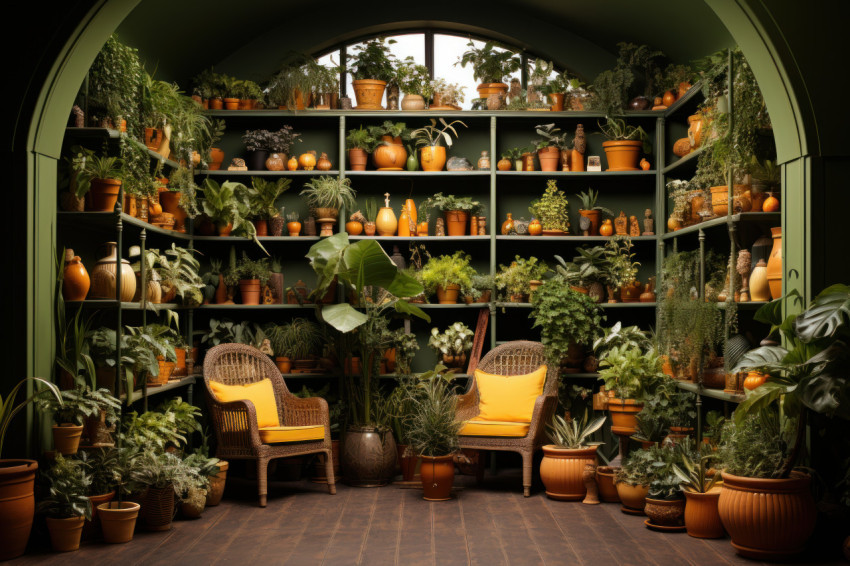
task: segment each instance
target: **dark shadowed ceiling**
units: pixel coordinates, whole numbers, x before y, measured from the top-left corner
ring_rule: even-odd
[[[156,77],[184,83],[200,70],[214,65],[218,71],[262,81],[276,69],[283,54],[292,49],[316,54],[343,41],[392,30],[430,27],[491,36],[553,61],[587,80],[613,65],[619,40],[647,44],[661,49],[676,62],[686,62],[734,44],[729,33],[702,0],[653,3],[628,0],[492,0],[485,2],[435,0],[429,3],[326,0],[322,2],[243,0],[239,2],[205,1],[143,0],[118,29],[121,40],[139,49],[150,70],[157,69]]]

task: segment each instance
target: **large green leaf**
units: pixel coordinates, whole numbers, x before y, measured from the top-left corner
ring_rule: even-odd
[[[850,286],[839,284],[829,287],[819,294],[810,307],[798,316],[794,324],[794,330],[797,336],[806,343],[825,337],[833,337],[836,333],[850,318]]]
[[[403,300],[397,300],[394,305],[396,311],[402,314],[412,315],[421,318],[427,322],[431,322],[430,316],[428,315],[418,307]]]
[[[340,278],[345,279],[354,285],[359,296],[364,286],[374,286],[388,289],[398,272],[398,268],[385,252],[379,243],[374,240],[362,240],[353,245],[348,246],[343,254],[344,266],[339,272]]]
[[[782,321],[782,313],[783,299],[776,299],[761,306],[756,312],[753,317],[756,321],[771,325],[773,327],[778,327]]]
[[[346,303],[324,306],[321,312],[323,320],[337,330],[343,333],[349,332],[362,325],[367,321],[367,316]]]
[[[416,297],[424,292],[423,286],[415,278],[404,272],[398,272],[390,284],[387,289],[390,293],[397,297]]]
[[[770,381],[768,381],[763,384],[748,394],[746,399],[740,403],[738,407],[733,414],[737,425],[742,425],[747,415],[761,410],[766,408],[785,394],[789,392],[789,387]]]
[[[317,286],[314,296],[323,296],[337,275],[344,251],[349,244],[348,234],[343,231],[331,237],[325,238],[311,247],[306,256],[318,277]]]
[[[838,416],[845,419],[850,419],[850,385],[846,376],[834,375],[828,372],[824,372],[803,379],[798,387],[797,392],[801,402],[813,411],[831,416]]]
[[[785,358],[788,353],[786,349],[776,346],[763,346],[748,352],[740,358],[736,366],[731,371],[734,373],[772,366],[781,362]]]

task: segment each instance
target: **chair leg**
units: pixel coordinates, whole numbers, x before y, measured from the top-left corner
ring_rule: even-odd
[[[326,474],[328,489],[330,494],[332,495],[336,494],[335,478],[334,471],[334,465],[331,451],[327,451],[324,456],[325,463],[326,469]]]
[[[268,468],[269,460],[263,458],[257,459],[257,475],[258,483],[259,503],[260,507],[267,507],[267,492],[268,488],[267,483]]]
[[[529,497],[532,483],[533,458],[533,454],[529,452],[522,453],[523,465],[523,493],[524,497]]]
[[[486,465],[486,459],[489,453],[482,450],[478,450],[477,459],[477,463],[475,472],[476,484],[480,485],[483,481]]]

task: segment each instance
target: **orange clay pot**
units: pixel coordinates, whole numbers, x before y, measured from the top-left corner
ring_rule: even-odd
[[[288,160],[287,165],[287,169],[291,171],[294,171],[298,169],[299,162],[297,158],[293,156]]]

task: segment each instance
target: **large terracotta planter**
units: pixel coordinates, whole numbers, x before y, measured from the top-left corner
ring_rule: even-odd
[[[397,450],[393,436],[390,431],[380,431],[374,427],[362,426],[351,426],[347,429],[342,445],[341,461],[345,476],[344,480],[346,484],[358,487],[379,487],[387,484],[394,473],[396,462]]]
[[[79,549],[83,525],[86,519],[82,516],[77,517],[61,518],[46,517],[46,523],[49,531],[52,549],[57,552],[65,552],[74,551]]]
[[[239,285],[243,305],[260,305],[260,299],[261,287],[259,279],[248,279],[246,280],[240,280]]]
[[[632,486],[621,482],[615,484],[620,500],[623,505],[623,511],[630,514],[642,514],[646,504],[646,497],[649,490],[649,486]]]
[[[382,136],[381,140],[381,144],[377,146],[372,155],[373,163],[378,170],[402,170],[406,164],[407,158],[407,152],[400,138],[394,138],[391,136]]]
[[[640,140],[611,140],[603,142],[603,147],[605,151],[608,164],[608,171],[635,171],[639,170],[638,163],[640,154],[643,144]]]
[[[610,466],[599,466],[596,470],[596,479],[601,501],[606,502],[620,502],[620,500],[617,488],[614,483],[614,468]]]
[[[477,89],[479,93],[479,98],[487,99],[492,94],[497,94],[503,97],[505,96],[509,88],[507,84],[499,82],[500,83],[482,83],[477,86]]]
[[[436,291],[439,304],[456,304],[459,296],[460,286],[456,284],[452,284],[445,287],[441,286],[438,286]]]
[[[597,463],[597,451],[596,447],[573,449],[560,448],[554,445],[544,445],[543,450],[543,456],[540,466],[540,476],[545,488],[546,494],[550,499],[561,500],[579,500],[585,498],[586,490],[582,476],[586,465]]]
[[[421,455],[422,463],[420,471],[423,490],[423,499],[430,501],[441,501],[451,499],[451,491],[455,474],[453,455],[433,457]]]
[[[379,110],[383,109],[382,102],[384,92],[386,85],[385,81],[370,79],[353,80],[352,85],[355,95],[357,105],[356,108],[362,110]]]
[[[174,230],[185,234],[186,228],[186,220],[188,216],[186,212],[180,205],[180,192],[176,191],[161,191],[159,194],[160,203],[162,206],[163,211],[174,215],[175,221]]]
[[[685,503],[685,499],[676,499],[670,500],[646,498],[646,504],[644,508],[644,513],[648,516],[652,526],[669,527],[682,527],[684,523]]]
[[[636,416],[643,408],[643,404],[638,404],[632,399],[626,399],[610,398],[608,401],[608,408],[610,413],[612,425],[612,432],[617,435],[630,436],[636,432],[637,425]]]
[[[466,229],[469,219],[469,215],[467,211],[459,210],[445,211],[446,223],[446,232],[448,236],[462,236],[466,235]]]
[[[227,471],[229,468],[229,463],[224,460],[220,460],[217,465],[219,472],[209,478],[210,484],[206,496],[206,506],[214,506],[219,505],[223,496],[226,481]]]
[[[537,151],[538,159],[540,163],[541,171],[546,171],[550,172],[557,171],[560,160],[560,150],[556,147],[553,146],[544,148]]]
[[[38,466],[37,461],[4,459],[0,461],[0,560],[7,560],[22,555],[26,548],[33,521],[35,506],[35,501],[33,489],[35,476]]]
[[[92,179],[90,183],[90,189],[89,193],[90,197],[91,209],[93,211],[112,212],[117,202],[122,181],[115,179]]]
[[[723,483],[718,503],[718,511],[723,525],[732,538],[732,546],[744,557],[767,561],[782,560],[801,552],[815,526],[816,512],[814,500],[810,491],[811,476],[799,473],[792,473],[792,477],[785,479],[771,479],[749,478],[723,473]]]
[[[125,501],[123,502],[115,502],[103,503],[97,507],[99,517],[104,541],[108,543],[125,543],[132,540],[137,518],[140,510],[140,504],[133,502]]]
[[[718,510],[718,503],[721,491],[720,487],[716,487],[707,493],[700,493],[684,491],[686,500],[684,520],[687,531],[690,536],[701,538],[720,538],[724,537],[724,531]]]
[[[446,148],[442,146],[427,146],[421,148],[420,161],[423,170],[431,172],[442,171],[446,163]]]
[[[767,273],[766,275],[772,299],[777,299],[782,297],[782,281],[783,269],[782,246],[782,227],[773,227],[771,230],[773,241],[773,246],[770,253],[767,264]]]
[[[72,455],[77,453],[83,429],[83,425],[76,425],[69,423],[63,423],[59,425],[53,425],[52,429],[54,441],[54,449],[58,452],[64,455]]]

